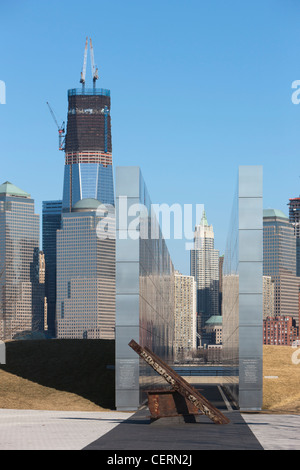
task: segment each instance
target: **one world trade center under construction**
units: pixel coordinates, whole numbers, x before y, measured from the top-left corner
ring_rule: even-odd
[[[77,201],[88,198],[95,199],[104,204],[114,205],[114,192],[112,158],[111,121],[110,112],[110,90],[95,87],[98,76],[98,70],[94,64],[93,47],[90,39],[91,64],[92,68],[93,88],[86,88],[85,83],[88,41],[86,39],[83,68],[81,75],[82,88],[68,90],[68,109],[67,128],[64,145],[65,157],[64,180],[62,208],[63,212],[69,212]]]

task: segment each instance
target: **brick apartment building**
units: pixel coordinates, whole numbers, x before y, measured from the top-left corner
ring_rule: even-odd
[[[263,344],[268,345],[284,345],[291,346],[293,342],[299,339],[298,333],[298,329],[295,321],[291,316],[283,315],[282,316],[268,317],[263,321]]]

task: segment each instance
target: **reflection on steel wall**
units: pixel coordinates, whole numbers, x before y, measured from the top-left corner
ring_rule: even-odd
[[[262,405],[262,346],[263,342],[262,319],[262,299],[263,227],[263,182],[261,166],[240,166],[239,171],[237,189],[234,197],[234,201],[228,236],[223,268],[223,360],[235,370],[236,374],[228,378],[227,386],[241,410],[260,410]]]
[[[139,167],[116,167],[116,174],[116,324],[116,406],[118,410],[130,410],[137,409],[143,399],[143,390],[148,387],[153,388],[163,381],[149,366],[140,360],[136,353],[127,345],[132,338],[141,345],[148,347],[165,361],[172,360],[173,354],[174,332],[174,270],[165,241],[162,236],[156,217],[151,212],[151,202]]]

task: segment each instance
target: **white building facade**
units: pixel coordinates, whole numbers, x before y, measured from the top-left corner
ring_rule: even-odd
[[[213,226],[208,224],[205,212],[203,214],[200,224],[195,227],[194,238],[194,248],[191,252],[190,264],[191,268],[191,274],[195,279],[197,287],[197,326],[198,332],[201,336],[206,322],[211,316],[219,314],[219,251],[214,248],[214,235]]]
[[[176,270],[174,278],[175,282],[175,339],[175,355],[184,357],[189,354],[191,350],[196,349],[196,298],[196,283],[194,277],[181,274]]]

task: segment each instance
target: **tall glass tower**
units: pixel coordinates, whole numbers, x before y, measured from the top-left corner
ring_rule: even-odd
[[[0,187],[0,340],[10,340],[25,332],[37,331],[43,323],[44,294],[42,290],[43,286],[39,279],[39,215],[35,214],[34,207],[34,201],[29,194],[9,182],[5,182]]]
[[[57,303],[56,310],[57,337],[73,339],[114,339],[115,331],[115,255],[114,216],[110,217],[99,207],[100,203],[95,199],[86,198],[73,205],[71,212],[62,213],[62,224],[61,229],[57,231],[57,292],[56,299]],[[109,232],[103,232],[103,236],[98,236],[101,225],[109,227]]]
[[[56,301],[56,240],[57,232],[61,227],[62,200],[53,200],[51,201],[43,201],[42,212],[42,219],[43,225],[42,234],[43,250],[45,258],[45,292],[48,304],[48,308],[47,321],[48,331],[51,337],[55,337],[56,331],[55,321]]]
[[[200,335],[202,344],[205,340],[204,328],[206,322],[211,316],[215,316],[219,314],[219,251],[214,248],[214,235],[213,226],[208,224],[205,212],[203,214],[200,224],[195,227],[194,240],[194,248],[191,252],[190,262],[191,264],[191,275],[194,276],[197,286],[197,324],[198,334]]]
[[[70,212],[74,204],[80,200],[88,198],[96,199],[102,203],[114,205],[114,197],[112,155],[111,125],[110,110],[110,91],[105,89],[83,87],[82,89],[72,89],[68,91],[68,110],[67,129],[65,141],[65,162],[63,196],[62,208],[64,212]]]
[[[110,90],[95,87],[99,71],[95,68],[92,44],[90,39],[93,87],[86,88],[85,80],[88,39],[86,42],[83,69],[80,82],[83,88],[68,90],[68,111],[66,135],[62,147],[65,152],[65,162],[61,222],[61,226],[56,233],[56,337],[61,338],[94,338],[110,339],[114,338],[115,307],[115,240],[113,236],[103,239],[98,232],[99,225],[107,215],[103,205],[114,206],[114,197],[110,105]],[[112,223],[114,220],[114,209],[111,214]]]
[[[294,229],[294,233],[296,237],[296,274],[299,278],[300,274],[300,197],[296,197],[298,198],[290,198],[289,201],[289,220],[292,225],[293,225]]]
[[[299,278],[296,274],[296,267],[297,239],[294,231],[294,227],[287,216],[282,211],[274,209],[267,209],[263,211],[263,276],[270,276],[274,282],[275,293],[274,306],[274,316],[289,315],[295,319],[297,326],[299,326]]]

